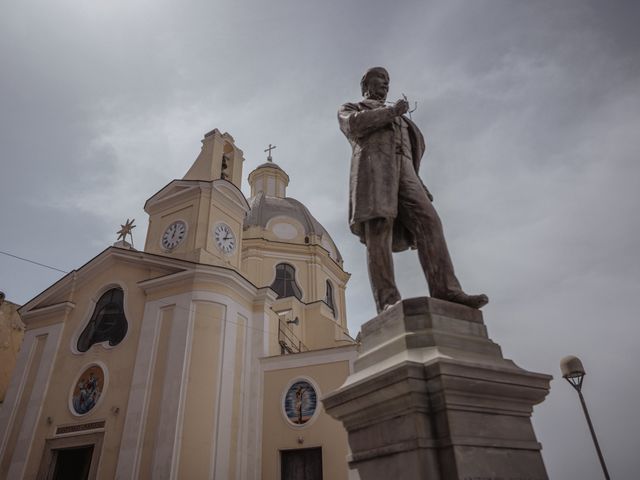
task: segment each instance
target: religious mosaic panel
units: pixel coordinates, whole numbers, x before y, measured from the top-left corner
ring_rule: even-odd
[[[312,384],[306,380],[302,379],[296,381],[289,387],[284,396],[283,403],[283,407],[285,415],[288,421],[296,425],[304,425],[312,418],[317,409],[318,400],[316,391]]]
[[[94,364],[86,368],[80,376],[72,392],[71,404],[73,412],[79,415],[83,415],[89,412],[97,403],[104,390],[105,378],[104,372],[100,366]]]

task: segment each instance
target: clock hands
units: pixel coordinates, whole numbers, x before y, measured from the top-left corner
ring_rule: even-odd
[[[236,242],[236,238],[232,229],[228,226],[224,224],[218,224],[214,229],[214,235],[215,243],[219,249],[225,254],[229,254],[234,251]]]
[[[162,244],[163,248],[169,251],[173,250],[175,248],[182,242],[186,235],[187,228],[186,224],[182,221],[178,220],[169,225],[164,232],[162,236]]]

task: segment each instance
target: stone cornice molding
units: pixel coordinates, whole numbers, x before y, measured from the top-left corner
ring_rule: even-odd
[[[273,291],[270,287],[262,287],[257,290],[254,300],[254,305],[260,305],[264,304],[269,307],[273,305],[277,299],[277,293]]]
[[[173,180],[156,193],[145,202],[144,209],[150,215],[157,211],[166,207],[168,203],[173,203],[184,202],[195,198],[202,192],[210,190],[210,182],[195,180]]]
[[[304,244],[270,240],[263,237],[243,237],[242,250],[243,259],[254,257],[265,258],[272,258],[297,260],[307,262],[315,262],[324,265],[338,278],[346,283],[352,275],[343,269],[340,263],[336,262],[330,255],[328,251],[320,244]],[[320,259],[319,263],[315,258]]]
[[[75,303],[69,301],[65,301],[56,304],[50,305],[43,307],[30,310],[21,313],[21,317],[25,323],[39,317],[53,315],[57,315],[61,313],[66,314],[71,311],[76,307]]]
[[[226,206],[237,213],[241,213],[243,218],[249,210],[250,207],[246,199],[240,190],[232,183],[226,180],[220,179],[212,181],[209,187],[214,191],[220,193],[225,202]]]
[[[232,183],[226,180],[220,179],[211,181],[197,180],[173,180],[159,191],[147,200],[144,206],[144,210],[150,215],[165,208],[170,204],[189,201],[205,193],[218,192],[225,201],[226,206],[232,210],[238,212],[242,212],[244,216],[249,209],[249,205],[246,199],[240,190]]]
[[[331,363],[335,362],[348,361],[351,365],[357,354],[357,344],[349,345],[309,351],[269,357],[264,357],[260,359],[261,365],[263,371],[269,371],[278,370],[296,367],[304,367],[313,365]]]
[[[20,308],[19,312],[22,317],[40,304],[44,303],[58,295],[62,295],[68,289],[70,297],[66,301],[72,301],[73,291],[77,283],[83,281],[97,270],[104,269],[112,263],[116,261],[142,266],[153,267],[173,273],[192,267],[194,263],[174,258],[157,255],[135,250],[125,249],[111,246],[104,250],[77,269],[70,272],[48,288],[36,296]],[[56,300],[56,304],[61,302]]]
[[[176,273],[140,282],[137,283],[147,294],[160,292],[164,289],[187,283],[203,283],[220,284],[226,287],[231,288],[248,301],[253,302],[258,291],[257,287],[235,270],[229,268],[203,265],[197,265],[195,267]]]

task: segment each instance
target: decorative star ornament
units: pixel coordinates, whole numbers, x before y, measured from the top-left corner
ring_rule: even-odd
[[[118,236],[117,240],[121,239],[126,242],[126,236],[129,235],[131,239],[131,243],[133,247],[132,229],[136,227],[134,224],[135,219],[130,219],[132,220],[127,219],[124,225],[121,224],[121,229],[117,232]]]

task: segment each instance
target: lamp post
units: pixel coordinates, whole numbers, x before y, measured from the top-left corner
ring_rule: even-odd
[[[567,356],[562,359],[560,364],[562,375],[572,386],[578,393],[579,397],[584,413],[599,459],[606,480],[611,480],[601,451],[597,439],[594,428],[591,421],[585,401],[581,391],[582,387],[583,379],[586,373],[580,359],[574,356]]]

